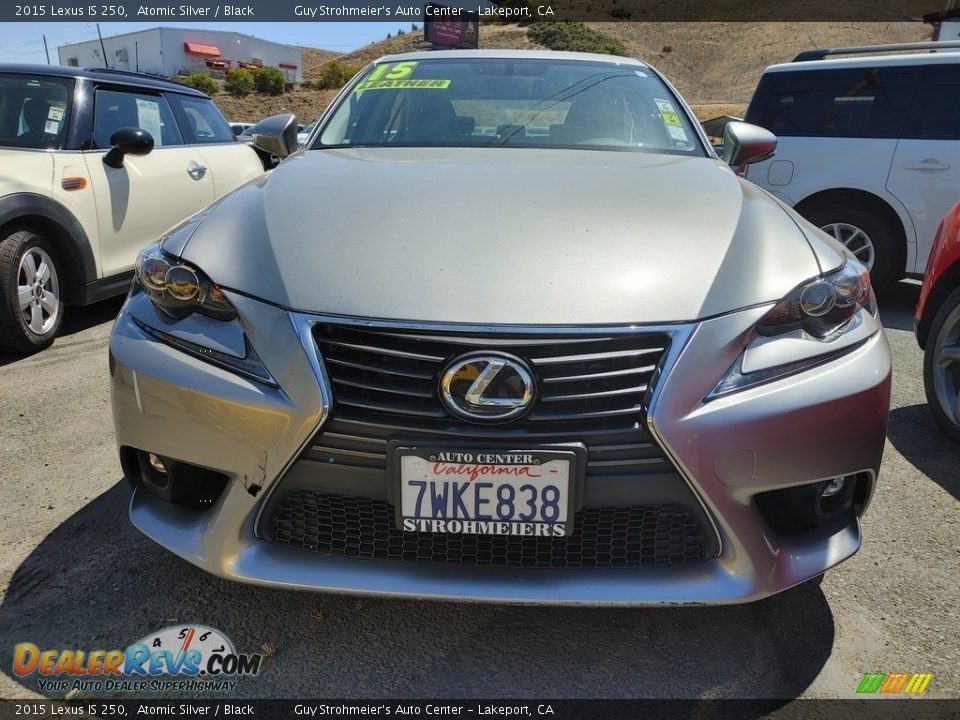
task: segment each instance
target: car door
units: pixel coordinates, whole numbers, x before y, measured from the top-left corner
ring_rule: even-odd
[[[242,184],[264,172],[263,162],[258,154],[246,143],[237,141],[230,127],[220,112],[210,99],[202,96],[190,96],[169,92],[167,96],[173,106],[184,132],[185,139],[203,158],[208,170],[208,175],[213,181],[215,197],[219,198]]]
[[[100,242],[100,256],[104,276],[111,276],[132,269],[140,249],[159,238],[165,230],[214,201],[214,185],[206,170],[204,159],[196,149],[185,144],[182,131],[166,98],[160,93],[114,87],[98,87],[94,94],[94,122],[93,141],[96,149],[83,152],[96,201]],[[149,132],[154,138],[154,149],[146,155],[126,155],[120,168],[109,167],[103,161],[113,133],[121,127],[139,127]]]
[[[907,209],[915,227],[917,238],[916,265],[907,272],[920,272],[924,270],[938,225],[945,214],[960,198],[960,64],[939,64],[923,67],[901,136],[896,148],[887,182],[887,188]]]

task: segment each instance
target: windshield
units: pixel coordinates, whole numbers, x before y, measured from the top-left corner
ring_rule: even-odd
[[[653,72],[641,66],[602,62],[536,59],[440,58],[379,64],[366,71],[330,117],[313,148],[413,146],[418,147],[537,147],[618,150],[703,156],[704,152],[687,116],[673,94]]]
[[[73,82],[67,79],[51,78],[14,74],[0,74],[0,145],[5,146],[42,149],[58,149],[62,146],[66,128],[68,103]]]

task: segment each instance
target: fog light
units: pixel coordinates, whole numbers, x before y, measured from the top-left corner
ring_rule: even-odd
[[[797,532],[851,519],[855,513],[855,496],[858,483],[858,475],[847,475],[783,489],[758,494],[755,499],[758,508],[774,531],[785,533]]]
[[[167,469],[161,458],[156,455],[152,453],[148,453],[148,461],[152,469],[161,474],[166,474]]]
[[[821,498],[827,498],[835,496],[843,491],[845,484],[845,478],[842,477],[836,478],[828,483],[821,492]]]

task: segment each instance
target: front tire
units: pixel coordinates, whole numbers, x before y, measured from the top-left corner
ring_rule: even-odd
[[[897,251],[894,233],[876,214],[860,207],[836,205],[816,208],[806,215],[807,219],[826,233],[843,244],[870,270],[871,282],[875,290],[881,291],[889,288],[901,278],[902,271],[897,262],[900,255]]]
[[[927,400],[932,413],[947,435],[955,442],[960,444],[960,288],[956,288],[940,307],[931,325],[924,353],[924,383]]]
[[[52,243],[46,238],[32,230],[16,230],[0,240],[0,350],[20,354],[37,352],[52,344],[62,322],[64,311],[57,253]]]

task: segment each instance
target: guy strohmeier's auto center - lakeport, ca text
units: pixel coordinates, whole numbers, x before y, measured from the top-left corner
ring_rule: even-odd
[[[91,4],[82,6],[51,4],[18,4],[14,6],[14,16],[26,18],[97,18],[109,20],[141,18],[203,18],[207,19],[230,18],[252,19],[256,17],[256,8],[249,4],[188,4],[164,6],[131,5],[119,4]],[[420,19],[424,17],[436,17],[440,19],[452,19],[465,18],[469,15],[489,17],[515,21],[536,16],[551,17],[556,14],[550,5],[538,5],[534,11],[527,7],[506,7],[492,6],[467,10],[459,8],[442,8],[430,6],[405,5],[401,3],[393,6],[387,4],[362,6],[316,5],[297,5],[292,8],[291,18],[323,19],[340,18],[393,18]]]

